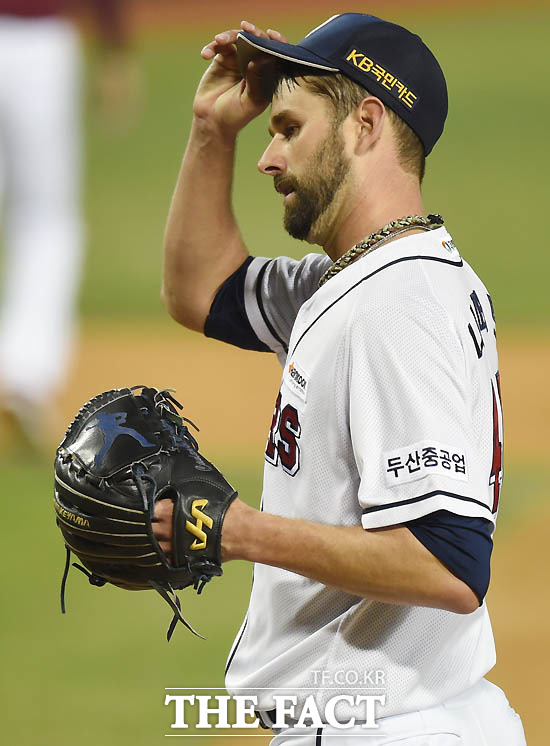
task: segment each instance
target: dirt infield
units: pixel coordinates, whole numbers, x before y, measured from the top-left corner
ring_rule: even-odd
[[[274,356],[239,350],[185,330],[170,321],[146,322],[117,322],[107,321],[84,325],[70,384],[63,395],[56,438],[81,404],[97,392],[115,387],[144,383],[157,386],[177,388],[188,416],[197,420],[201,427],[201,445],[216,453],[229,451],[245,460],[261,456],[280,379],[280,368]],[[508,459],[526,464],[539,462],[547,457],[550,434],[550,400],[543,395],[550,363],[549,333],[529,334],[520,330],[499,335],[501,377],[505,420],[505,451]]]
[[[170,322],[150,322],[116,323],[110,322],[85,325],[82,333],[71,381],[61,399],[61,421],[58,425],[58,436],[62,431],[62,425],[69,421],[84,401],[103,390],[142,383],[156,387],[177,389],[177,396],[185,406],[184,414],[198,423],[201,430],[201,448],[209,453],[229,453],[243,461],[262,456],[265,439],[280,378],[280,369],[273,355],[242,351],[187,331]]]
[[[199,423],[201,448],[216,459],[217,455],[261,463],[274,400],[279,387],[280,369],[274,356],[237,350],[181,329],[169,321],[120,323],[89,323],[83,328],[71,382],[62,396],[59,432],[89,397],[109,388],[143,383],[160,387],[174,387],[185,406],[185,414]],[[542,516],[523,511],[514,527],[509,523],[497,534],[493,560],[493,579],[489,599],[500,662],[488,677],[505,690],[511,702],[524,719],[530,746],[544,746],[547,742],[546,701],[549,690],[546,673],[548,663],[547,632],[550,604],[541,563],[543,549],[548,542],[547,527],[550,523],[550,507],[544,507]],[[549,438],[550,406],[548,400],[540,398],[550,364],[549,333],[530,337],[519,331],[502,334],[499,340],[506,430],[505,445],[507,460],[527,465],[545,462]],[[249,739],[230,738],[221,742],[219,738],[211,743],[226,746],[251,743]],[[256,738],[254,744],[267,744],[270,739]]]

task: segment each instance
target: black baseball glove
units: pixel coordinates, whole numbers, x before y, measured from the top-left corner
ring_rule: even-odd
[[[65,588],[72,551],[82,563],[73,565],[87,574],[91,584],[100,586],[108,582],[129,590],[155,589],[170,605],[174,613],[167,635],[169,640],[178,620],[198,635],[183,617],[175,590],[193,586],[199,594],[212,576],[221,575],[221,528],[227,509],[237,494],[217,469],[199,453],[197,443],[185,424],[190,422],[177,413],[181,406],[167,390],[139,386],[108,391],[96,396],[82,407],[68,429],[56,455],[54,501],[57,519],[67,550],[67,558],[61,589],[61,603],[63,613]],[[174,502],[172,552],[171,562],[162,550],[152,531],[155,503],[165,497]]]

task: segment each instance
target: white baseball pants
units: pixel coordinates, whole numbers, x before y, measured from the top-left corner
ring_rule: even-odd
[[[504,692],[484,678],[469,690],[435,707],[420,711],[379,719],[377,731],[362,729],[359,724],[345,731],[329,726],[319,729],[291,729],[277,732],[269,746],[525,746],[526,742],[521,719],[510,706]]]
[[[82,224],[80,210],[80,115],[81,59],[78,35],[72,24],[62,19],[22,19],[0,16],[0,178],[3,194],[3,218],[1,222],[4,247],[3,286],[0,292],[0,388],[9,397],[10,393],[36,402],[57,388],[65,371],[72,338],[75,298],[79,283],[82,248]]]

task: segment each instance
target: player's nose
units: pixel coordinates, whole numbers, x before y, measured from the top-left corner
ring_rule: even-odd
[[[264,174],[273,176],[279,174],[284,174],[286,171],[286,163],[283,157],[276,137],[274,137],[266,149],[258,162],[257,166],[259,171]]]

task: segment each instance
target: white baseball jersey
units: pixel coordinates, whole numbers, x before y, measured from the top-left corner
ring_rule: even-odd
[[[301,260],[256,258],[248,265],[244,289],[246,313],[256,336],[279,355],[284,372],[266,448],[262,509],[268,513],[342,527],[360,524],[366,529],[400,524],[440,510],[495,521],[500,490],[502,429],[494,319],[488,291],[459,253],[444,227],[429,232],[402,237],[359,259],[317,289],[318,279],[331,263],[327,257],[313,253]],[[473,686],[495,663],[495,649],[486,603],[466,616],[439,609],[393,605],[351,595],[285,570],[256,564],[248,613],[229,656],[226,681],[228,692],[259,695],[259,709],[272,710],[274,693],[298,692],[299,702],[314,693],[319,708],[335,693],[321,688],[318,671],[324,672],[324,681],[338,681],[338,671],[354,671],[364,684],[364,672],[382,671],[386,705],[378,710],[379,718],[433,706]]]

